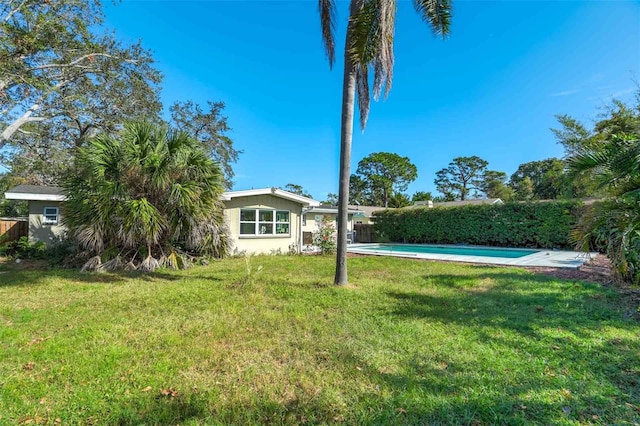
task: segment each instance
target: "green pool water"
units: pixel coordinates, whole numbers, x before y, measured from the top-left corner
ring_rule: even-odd
[[[377,252],[393,252],[414,253],[418,254],[422,253],[439,254],[459,255],[488,257],[511,258],[519,258],[539,252],[535,250],[515,249],[485,248],[458,246],[445,246],[423,245],[395,245],[381,244],[379,245],[362,247],[358,247],[358,250]]]

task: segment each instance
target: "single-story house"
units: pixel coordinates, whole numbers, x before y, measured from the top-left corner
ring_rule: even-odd
[[[291,248],[300,251],[311,248],[310,235],[315,231],[323,216],[328,215],[335,219],[337,215],[337,208],[321,207],[319,201],[288,192],[277,188],[264,188],[239,191],[223,192],[224,211],[233,244],[232,251],[237,252],[260,253],[288,252]],[[62,188],[31,185],[20,185],[5,192],[5,199],[29,201],[29,240],[53,243],[65,234],[62,205],[65,198]],[[353,229],[353,216],[356,212],[349,210],[348,228],[351,233]]]
[[[31,242],[41,241],[48,243],[52,243],[58,240],[64,236],[66,229],[61,221],[61,205],[65,198],[63,194],[62,188],[52,186],[20,185],[11,189],[4,194],[6,199],[13,200],[21,200],[28,201],[29,217],[29,238]]]
[[[355,224],[373,224],[374,218],[373,213],[377,211],[385,210],[385,207],[375,206],[367,206],[353,205],[349,205],[349,209],[355,212],[353,216]]]

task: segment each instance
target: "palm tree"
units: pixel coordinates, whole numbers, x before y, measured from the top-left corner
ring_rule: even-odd
[[[613,134],[599,145],[578,149],[568,160],[570,171],[575,178],[586,173],[593,177],[601,188],[607,189],[613,198],[595,205],[590,209],[574,232],[573,236],[579,249],[586,251],[592,248],[592,244],[603,247],[612,262],[616,276],[622,280],[640,284],[640,121],[636,120],[637,129],[628,133]]]
[[[342,105],[340,156],[340,171],[338,205],[338,233],[335,284],[345,286],[348,282],[346,258],[347,240],[347,210],[348,206],[351,151],[355,98],[357,93],[361,130],[365,128],[369,112],[370,96],[369,73],[373,71],[373,98],[377,101],[384,87],[385,97],[391,89],[394,59],[393,46],[396,11],[396,0],[351,0],[345,47]],[[436,35],[444,37],[449,33],[452,0],[414,0],[415,9]],[[334,36],[335,16],[335,0],[319,0],[319,9],[323,42],[331,68],[335,60],[335,40]]]
[[[183,262],[179,253],[209,253],[220,256],[225,254],[228,247],[221,200],[224,184],[223,175],[218,165],[208,157],[200,142],[181,132],[169,132],[150,123],[128,123],[117,137],[104,134],[97,136],[77,152],[75,166],[64,183],[67,200],[64,207],[64,220],[71,234],[85,250],[97,255],[112,253],[118,265],[144,258],[137,267],[142,270],[154,270],[163,261],[169,266],[181,266]]]

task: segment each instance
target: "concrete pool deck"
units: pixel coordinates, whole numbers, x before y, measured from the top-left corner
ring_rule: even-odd
[[[389,256],[411,258],[460,262],[490,264],[511,266],[534,267],[543,267],[566,268],[576,269],[593,257],[598,253],[589,253],[570,251],[540,249],[536,253],[516,258],[491,257],[485,256],[462,255],[427,253],[416,253],[401,251],[375,250],[376,247],[385,246],[386,244],[376,244],[349,244],[346,252],[355,254]],[[440,247],[489,248],[495,249],[497,247],[475,246],[470,246],[422,244],[421,246]],[[416,246],[416,244],[388,244],[395,246]],[[499,249],[508,250],[504,248]]]

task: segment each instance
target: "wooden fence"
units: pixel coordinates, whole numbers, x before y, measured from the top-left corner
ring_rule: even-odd
[[[0,242],[12,241],[17,240],[23,236],[28,236],[28,219],[16,218],[12,218],[8,219],[0,218]]]
[[[375,236],[374,229],[372,224],[354,224],[354,228],[356,235],[355,239],[357,243],[370,243],[375,242]]]

